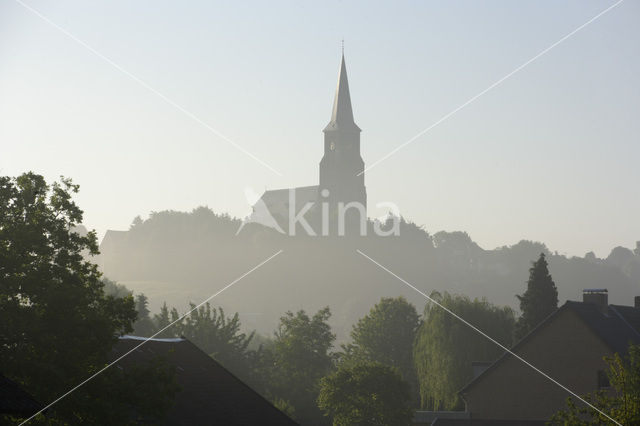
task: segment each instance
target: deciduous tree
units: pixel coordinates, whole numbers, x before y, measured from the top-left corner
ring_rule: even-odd
[[[417,393],[417,380],[413,358],[413,346],[417,330],[420,324],[420,319],[414,306],[406,301],[402,296],[395,298],[384,298],[370,310],[369,314],[360,319],[351,332],[352,344],[345,347],[347,358],[377,362],[389,366],[397,368],[405,381],[410,384],[412,392]]]
[[[333,421],[333,426],[406,426],[411,424],[412,415],[409,386],[401,377],[397,369],[378,363],[363,363],[361,364],[346,364],[340,367],[337,371],[322,379],[318,401],[318,405]]]
[[[457,392],[472,378],[472,361],[493,361],[504,351],[498,346],[435,304],[429,304],[425,307],[423,323],[418,332],[414,349],[414,357],[419,383],[422,407],[432,410],[449,410],[463,408]],[[513,311],[507,307],[499,307],[492,305],[485,300],[471,300],[465,296],[434,293],[431,297],[508,348],[511,343],[515,321]]]
[[[320,379],[329,373],[333,367],[333,358],[330,350],[336,337],[331,331],[331,327],[327,322],[331,314],[327,306],[310,317],[302,310],[295,313],[287,312],[281,319],[270,354],[272,366],[272,376],[271,392],[274,397],[284,399],[294,408],[294,418],[302,424],[324,424],[326,420],[317,406],[316,401],[319,391]]]
[[[95,231],[81,235],[75,231],[82,220],[82,212],[72,199],[79,187],[66,178],[47,186],[43,177],[33,173],[26,173],[16,178],[0,177],[0,313],[0,366],[2,373],[18,383],[44,404],[52,401],[87,378],[107,364],[110,350],[122,333],[130,332],[136,316],[133,298],[129,295],[120,298],[105,296],[100,274],[96,265],[84,259],[83,255],[96,255],[98,251]],[[171,375],[155,374],[151,369],[138,390],[152,382],[155,393],[140,398],[135,391],[136,387],[115,369],[109,369],[47,410],[47,420],[56,423],[100,423],[106,419],[122,424],[141,420],[138,415],[150,420],[162,415],[172,394]],[[119,393],[104,393],[102,388],[112,386],[123,390]]]

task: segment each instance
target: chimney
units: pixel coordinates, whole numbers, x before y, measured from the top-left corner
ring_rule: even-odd
[[[594,304],[599,308],[597,309],[605,315],[607,315],[608,311],[608,289],[583,289],[583,303],[589,303]]]
[[[635,308],[640,308],[640,296],[635,296],[634,300],[634,304]]]

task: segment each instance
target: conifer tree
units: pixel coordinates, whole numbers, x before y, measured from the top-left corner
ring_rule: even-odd
[[[548,316],[558,308],[558,294],[556,286],[548,270],[548,264],[545,258],[545,254],[541,253],[539,258],[530,269],[530,275],[525,293],[522,295],[516,295],[520,302],[520,307],[522,314],[517,323],[516,328],[516,340],[520,339],[534,328]]]

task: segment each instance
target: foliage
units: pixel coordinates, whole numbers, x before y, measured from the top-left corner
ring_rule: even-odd
[[[137,222],[129,232],[116,238],[117,244],[105,244],[103,256],[105,272],[108,276],[127,281],[156,281],[180,286],[181,290],[168,297],[161,286],[149,287],[146,293],[151,299],[165,298],[170,306],[183,302],[185,292],[199,300],[209,296],[206,289],[212,275],[229,276],[248,270],[282,248],[291,261],[270,263],[275,272],[262,278],[264,286],[238,287],[226,297],[233,306],[243,306],[243,311],[261,313],[262,321],[256,325],[259,332],[272,333],[267,325],[277,321],[283,312],[308,300],[316,300],[319,306],[331,306],[339,324],[352,324],[366,314],[388,289],[388,283],[379,280],[375,269],[363,268],[360,259],[345,256],[348,240],[326,238],[313,239],[285,237],[258,224],[249,224],[236,236],[240,221],[202,207],[188,212],[157,212]],[[478,246],[471,237],[458,232],[440,233],[432,237],[423,229],[403,220],[399,237],[377,237],[372,232],[357,241],[357,248],[393,271],[401,271],[403,279],[433,289],[454,289],[471,297],[486,296],[499,305],[509,304],[517,309],[519,302],[514,296],[514,283],[526,281],[531,263],[543,251],[552,267],[554,279],[563,286],[562,293],[569,298],[579,297],[583,288],[596,288],[606,284],[622,300],[631,300],[640,278],[640,268],[620,268],[603,260],[587,261],[582,257],[570,257],[554,254],[541,242],[526,241],[488,251]],[[303,294],[295,290],[299,282],[304,282],[308,290]],[[275,293],[281,295],[266,305],[261,302]],[[349,329],[336,329],[337,335],[348,334]],[[419,297],[407,296],[408,300],[417,305]],[[344,278],[349,276],[349,287],[344,285]],[[288,280],[277,279],[286,272]]]
[[[613,392],[603,390],[592,395],[588,395],[584,398],[598,409],[625,426],[640,424],[640,345],[631,345],[625,360],[617,353],[612,357],[605,358],[608,364],[609,369],[607,373]],[[571,426],[602,425],[608,425],[612,422],[596,410],[586,406],[578,407],[570,397],[567,401],[567,410],[556,413],[552,419],[551,424]]]
[[[112,296],[115,298],[123,298],[132,295],[132,292],[125,286],[109,279],[102,277],[103,287],[103,291],[106,296]]]
[[[422,408],[433,410],[451,410],[461,408],[461,401],[456,393],[472,378],[472,361],[493,361],[504,351],[498,346],[435,304],[429,304],[425,307],[423,323],[418,330],[414,348],[414,357],[420,390]],[[513,311],[507,307],[497,307],[484,300],[471,300],[465,296],[434,293],[431,297],[505,346],[510,346],[515,322]]]
[[[171,322],[170,314],[169,309],[166,302],[164,302],[161,308],[159,313],[154,315],[153,320],[155,326],[153,334],[160,332],[158,335],[157,337],[173,337],[173,333],[169,330],[163,330],[168,326]],[[159,332],[162,330],[165,331]]]
[[[477,262],[477,258],[481,255],[482,249],[476,243],[472,241],[469,235],[465,232],[455,231],[457,232],[450,232],[440,231],[433,235],[433,243],[437,250],[441,263],[463,270],[470,268]]]
[[[369,314],[359,320],[351,332],[352,344],[344,348],[346,352],[345,358],[350,359],[371,361],[397,368],[403,379],[410,384],[412,393],[417,394],[417,379],[413,357],[413,346],[417,330],[420,324],[420,319],[414,306],[406,301],[402,296],[397,298],[384,298],[370,310]]]
[[[271,338],[259,335],[254,332],[248,334],[241,332],[241,325],[238,313],[228,317],[221,307],[213,308],[208,302],[194,311],[195,305],[190,303],[190,313],[183,319],[175,307],[170,309],[164,302],[159,313],[153,315],[151,335],[159,333],[157,337],[163,338],[170,337],[181,337],[186,338],[212,357],[223,366],[258,392],[269,397],[272,403],[283,407],[283,411],[289,413],[293,408],[286,401],[272,396],[269,392],[273,387],[270,382],[273,372],[273,356],[269,350],[274,342]]]
[[[605,260],[609,264],[616,266],[622,269],[626,268],[629,263],[634,261],[635,255],[633,251],[624,247],[618,246],[613,248],[611,252]]]
[[[390,426],[410,425],[412,418],[412,410],[409,403],[410,397],[409,386],[401,377],[397,369],[378,363],[365,363],[353,365],[343,365],[335,372],[321,380],[320,391],[318,399],[318,405],[328,416],[333,417],[333,426],[371,425]]]
[[[212,309],[209,302],[195,310],[193,302],[190,306],[191,313],[181,320],[177,309],[173,308],[170,312],[170,319],[167,324],[175,322],[164,334],[173,337],[183,337],[189,340],[205,352],[209,354],[226,368],[242,378],[246,378],[248,363],[248,347],[253,337],[253,333],[247,335],[240,330],[241,326],[238,313],[230,317],[225,316],[224,310],[220,307]],[[166,314],[166,304],[161,313],[163,319]]]
[[[321,378],[331,372],[333,365],[333,358],[329,352],[335,339],[330,327],[327,322],[331,314],[327,306],[310,317],[302,310],[296,313],[288,312],[281,317],[273,346],[267,350],[265,356],[271,368],[269,379],[269,393],[275,398],[279,398],[287,402],[294,408],[294,418],[302,424],[322,424],[326,421],[316,404]]]
[[[516,340],[519,340],[540,323],[548,316],[558,308],[558,294],[557,289],[548,269],[548,264],[545,258],[545,254],[541,253],[539,258],[530,269],[530,275],[525,294],[516,296],[520,302],[520,307],[522,314],[517,323],[516,328]]]
[[[154,334],[154,324],[149,315],[150,313],[148,306],[148,299],[145,294],[140,294],[135,297],[135,307],[137,314],[137,318],[133,325],[134,334],[138,336],[149,337]]]
[[[2,314],[0,325],[0,363],[4,374],[18,383],[40,401],[52,401],[106,365],[109,352],[120,334],[131,331],[131,325],[136,316],[133,298],[129,295],[119,298],[104,295],[104,286],[96,265],[84,260],[83,255],[96,255],[98,251],[95,231],[81,235],[74,231],[82,220],[82,212],[72,200],[72,194],[79,190],[68,178],[48,186],[42,176],[27,172],[16,178],[0,177],[0,310]],[[74,423],[99,423],[101,418],[114,415],[105,411],[121,407],[121,395],[128,395],[128,404],[136,406],[136,410],[161,416],[172,391],[165,380],[157,384],[156,392],[144,398],[138,397],[136,392],[124,392],[119,395],[104,393],[98,385],[131,383],[127,377],[118,378],[114,368],[95,378],[91,386],[81,387],[47,411],[47,421],[59,424]],[[158,374],[149,374],[137,386],[152,385]],[[103,402],[97,406],[91,403],[98,398]],[[122,417],[119,422],[124,424],[129,420]]]

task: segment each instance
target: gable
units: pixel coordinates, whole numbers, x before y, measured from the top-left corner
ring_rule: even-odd
[[[561,384],[579,395],[589,393],[597,389],[597,371],[607,369],[603,356],[612,354],[612,350],[583,320],[579,314],[565,304],[511,349],[513,352]],[[565,400],[570,394],[560,386],[507,352],[479,376],[459,392],[467,404],[467,410],[476,418],[547,420],[552,414],[565,407]]]

